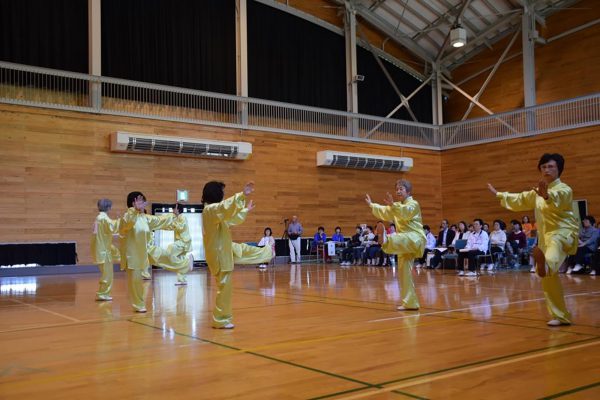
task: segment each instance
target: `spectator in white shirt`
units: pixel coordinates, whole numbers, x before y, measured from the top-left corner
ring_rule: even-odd
[[[495,263],[499,263],[500,256],[504,254],[507,238],[506,234],[504,230],[506,226],[504,222],[500,220],[494,220],[493,225],[493,230],[490,234],[489,238],[491,245],[491,260],[492,262],[487,265],[487,271],[494,271]],[[486,264],[481,264],[481,270],[485,270]]]
[[[273,255],[274,257],[275,255],[275,241],[272,235],[272,231],[270,227],[266,227],[264,230],[264,235],[263,237],[258,244],[258,247],[263,247],[267,246],[271,247]],[[267,264],[261,264],[257,267],[261,269],[265,269],[267,268]]]
[[[482,230],[483,222],[481,219],[477,218],[473,220],[473,232],[468,238],[466,247],[459,252],[458,261],[458,266],[464,265],[464,260],[468,259],[468,267],[469,271],[465,274],[463,270],[459,271],[460,276],[466,275],[467,276],[476,276],[476,257],[487,253],[489,244],[489,238],[487,233]]]
[[[418,262],[416,265],[417,268],[421,268],[425,264],[427,255],[428,253],[433,252],[436,246],[436,238],[431,232],[429,225],[423,225],[424,230],[426,238],[426,243],[424,251],[422,258],[418,258]]]

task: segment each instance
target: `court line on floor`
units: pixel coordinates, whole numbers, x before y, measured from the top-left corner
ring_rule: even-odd
[[[430,307],[423,307],[435,310],[440,312],[424,313],[417,313],[399,318],[408,318],[420,316],[427,316],[432,313],[436,317],[449,318],[478,323],[489,323],[493,324],[511,326],[529,329],[537,329],[558,332],[557,329],[545,326],[546,321],[541,319],[535,319],[511,316],[509,312],[502,315],[497,315],[496,318],[510,318],[521,319],[534,322],[544,323],[544,327],[514,324],[503,322],[487,320],[480,320],[468,317],[463,318],[445,317],[439,314],[447,313],[449,311]],[[389,312],[397,312],[386,308],[382,308],[368,307],[356,305],[330,302],[326,300],[337,300],[351,302],[355,302],[371,304],[388,304],[390,303],[366,302],[358,300],[334,298],[313,295],[309,295],[305,297],[313,297],[319,299],[325,299],[325,301],[311,300],[302,300],[296,304],[308,303],[312,303],[355,308]],[[599,336],[592,333],[586,333],[563,329],[559,332],[578,335],[593,336]],[[599,327],[591,325],[582,325],[578,324],[575,326],[587,327],[595,329],[599,329]],[[287,296],[277,295],[277,297],[291,299]],[[290,294],[290,296],[304,296],[300,295]],[[252,293],[245,293],[248,295],[255,295]],[[464,311],[456,311],[462,313]],[[470,308],[466,310],[472,310]]]
[[[411,315],[407,315],[396,317],[391,317],[389,318],[370,320],[366,322],[370,323],[409,318],[417,316],[426,316],[438,314],[468,311],[481,308],[488,308],[493,307],[506,306],[531,302],[536,302],[540,301],[545,300],[545,297],[541,297],[535,299],[521,300],[519,301],[485,305],[473,306],[456,309],[453,309],[441,311],[437,311],[425,313],[415,313]],[[589,292],[566,295],[563,297],[571,297],[591,295],[600,293],[600,291],[596,291],[592,292]]]
[[[176,331],[174,331],[175,334],[181,336],[193,339],[199,341],[219,346],[231,350],[235,350],[230,354],[248,354],[285,364],[297,367],[319,373],[327,375],[360,384],[371,388],[373,385],[370,383],[362,381],[356,379],[333,373],[306,366],[289,361],[283,360],[253,351],[261,348],[260,347],[251,349],[244,349],[203,338],[197,336]],[[164,328],[150,324],[146,324],[139,321],[135,321],[131,320],[130,322],[162,331]]]
[[[24,302],[14,299],[7,299],[10,301],[18,303],[38,310],[57,316],[67,319],[74,322],[80,322],[81,320],[74,318],[68,316],[60,313],[49,310],[45,308],[41,307],[28,303]]]
[[[540,398],[539,400],[550,400],[558,398],[567,395],[575,393],[595,387],[600,386],[600,382],[595,382],[595,383],[587,385],[576,387],[572,389],[561,392],[548,396]]]
[[[239,349],[235,347],[209,340],[175,331],[175,335],[191,338],[195,340],[219,346],[233,351],[230,353],[222,355],[217,355],[218,357],[226,355],[239,354],[244,353],[264,358],[298,367],[336,377],[352,381],[356,383],[362,384],[365,388],[355,388],[354,391],[366,390],[370,387],[381,387],[381,385],[375,385],[355,379],[309,367],[257,353],[253,350],[258,350],[258,348],[250,349]],[[61,376],[57,376],[38,379],[33,379],[37,382],[48,382],[100,374],[123,371],[133,369],[137,369],[147,367],[152,367],[158,364],[164,365],[165,363],[174,362],[181,363],[181,358],[170,360],[161,360],[123,367],[113,368],[108,368],[101,371],[88,371],[72,374],[65,374]],[[162,331],[162,327],[144,323],[139,320],[130,320],[130,322]],[[31,379],[27,382],[21,382],[24,384],[31,384]],[[11,384],[19,386],[18,381]],[[459,319],[450,319],[450,321],[455,320]],[[406,392],[401,394],[408,395]],[[509,357],[505,355],[503,358]]]
[[[368,390],[368,392],[354,394],[350,396],[339,398],[339,400],[352,400],[371,396],[375,394],[389,393],[407,387],[411,387],[457,376],[465,374],[471,374],[482,370],[499,367],[505,365],[545,356],[554,355],[559,353],[597,345],[600,345],[600,340],[597,338],[593,339],[589,339],[553,346],[516,353],[448,368],[376,384],[371,388],[365,388],[354,391],[361,391]],[[330,398],[339,396],[347,393],[347,391],[334,393],[310,400]],[[381,389],[382,386],[388,385],[397,382],[403,382],[390,386]]]
[[[242,353],[251,355],[292,366],[318,373],[349,381],[363,385],[363,387],[351,389],[349,391],[358,391],[376,387],[379,388],[378,386],[342,375],[310,367],[289,361],[258,353],[254,350],[264,350],[266,346],[259,347],[248,349],[243,349],[198,337],[194,335],[190,335],[175,331],[173,332],[176,334],[185,337],[226,348],[229,350],[235,350],[234,354],[238,354]],[[426,398],[398,390],[394,390],[393,392],[409,397],[421,400],[429,400]],[[152,325],[144,324],[138,321],[130,321],[132,322],[162,331],[162,328]]]

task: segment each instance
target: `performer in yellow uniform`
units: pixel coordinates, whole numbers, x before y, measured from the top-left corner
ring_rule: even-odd
[[[402,297],[402,304],[396,308],[400,311],[418,310],[420,306],[412,277],[412,267],[415,258],[422,257],[426,242],[421,215],[420,204],[411,197],[412,185],[408,180],[398,180],[396,184],[396,192],[400,198],[400,202],[394,202],[392,196],[388,192],[385,202],[389,205],[383,206],[372,202],[370,196],[366,195],[366,201],[371,207],[373,215],[379,219],[387,221],[394,221],[396,228],[396,233],[389,235],[384,234],[384,241],[382,248],[385,254],[398,254],[398,277],[400,281]]]
[[[97,203],[99,213],[95,219],[91,243],[91,254],[101,273],[101,278],[99,284],[99,289],[96,294],[96,301],[112,301],[111,292],[113,281],[113,264],[120,261],[120,256],[119,251],[112,243],[113,235],[118,233],[119,229],[119,220],[113,220],[106,214],[112,209],[112,201],[108,199],[100,199]]]
[[[542,285],[545,295],[547,307],[552,319],[546,323],[550,326],[570,325],[570,314],[566,308],[561,284],[559,278],[558,269],[568,255],[577,253],[579,226],[573,211],[572,196],[572,189],[559,179],[564,167],[564,158],[559,154],[551,154],[545,153],[538,162],[538,169],[542,175],[538,185],[531,190],[519,193],[498,192],[490,183],[487,188],[500,200],[503,207],[513,211],[525,211],[534,209],[538,232],[538,245],[534,251],[535,266],[538,275],[542,277]]]
[[[173,211],[176,217],[168,230],[174,230],[174,242],[165,250],[155,247],[152,254],[157,260],[157,266],[169,271],[177,272],[177,281],[176,285],[187,285],[186,273],[193,270],[193,256],[190,252],[192,243],[187,222],[183,212],[183,205],[177,204]]]
[[[156,265],[160,262],[169,262],[162,250],[153,245],[152,230],[169,229],[172,225],[176,215],[170,213],[160,216],[145,215],[144,210],[147,204],[145,196],[140,192],[131,192],[127,198],[128,210],[121,219],[119,232],[124,243],[121,247],[123,252],[121,266],[122,271],[127,269],[129,294],[132,305],[136,312],[146,312],[144,288],[142,284],[142,274],[147,268],[151,262]]]
[[[232,290],[232,275],[234,263],[243,264],[258,264],[268,262],[273,256],[271,247],[267,246],[262,248],[250,246],[243,244],[232,243],[229,227],[243,222],[248,212],[254,208],[251,200],[246,207],[246,197],[254,191],[254,183],[250,182],[246,184],[242,192],[238,193],[231,197],[223,200],[225,184],[221,182],[211,181],[206,184],[203,189],[202,203],[204,204],[203,215],[203,238],[206,260],[211,274],[215,276],[218,290],[216,298],[216,302],[213,312],[213,328],[230,329],[234,328],[232,321],[232,308],[231,304]]]

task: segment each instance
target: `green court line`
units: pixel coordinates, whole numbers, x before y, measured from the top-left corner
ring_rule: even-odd
[[[593,341],[597,339],[595,337],[590,339],[585,339],[554,346],[539,348],[517,353],[510,354],[479,361],[459,365],[423,373],[393,380],[374,384],[373,387],[380,388],[387,385],[415,379],[460,369],[502,360],[542,351],[551,349],[555,349],[568,346]],[[351,392],[355,392],[364,390],[369,388],[365,387],[363,388],[359,388],[349,391],[337,392],[322,396],[318,398],[319,400],[334,397]]]
[[[589,389],[595,387],[600,386],[600,382],[596,382],[596,383],[591,384],[574,388],[569,390],[558,393],[545,397],[540,398],[539,400],[547,400],[554,399],[581,391]]]
[[[367,389],[371,388],[369,387],[358,387],[360,388],[356,388],[338,392],[336,392],[332,394],[328,394],[316,397],[310,398],[307,400],[319,400],[328,398],[345,394],[353,393]]]
[[[463,368],[475,366],[508,359],[524,355],[531,354],[538,352],[566,347],[577,344],[596,341],[598,338],[594,338],[584,339],[548,347],[544,347],[506,355],[468,363],[429,372],[414,375],[398,379],[375,384],[374,386],[383,386],[391,384],[437,374]]]
[[[430,317],[438,317],[443,318],[454,319],[479,323],[484,323],[500,325],[510,326],[528,329],[534,329],[546,331],[551,332],[557,332],[567,334],[579,335],[586,336],[590,336],[593,338],[600,338],[600,336],[595,334],[589,333],[583,333],[574,331],[564,330],[558,330],[555,328],[544,326],[526,326],[505,322],[498,321],[480,320],[469,318],[456,318],[451,316],[437,315],[433,315]],[[506,318],[511,318],[509,317],[503,317]]]
[[[356,379],[310,367],[262,354],[250,351],[246,351],[243,349],[210,340],[196,336],[183,333],[174,330],[173,332],[177,335],[189,338],[233,350],[243,353],[259,357],[280,363],[296,367],[318,373],[360,384],[365,388],[376,387],[368,382],[364,382]],[[162,331],[164,329],[153,325],[140,322],[139,321],[129,320],[130,322]]]
[[[400,394],[408,397],[420,400],[429,400],[428,398],[422,397],[408,393],[402,391],[396,390],[394,390],[389,393],[391,393]]]
[[[95,324],[115,322],[119,322],[120,321],[125,322],[128,320],[124,317],[123,319],[119,318],[103,320],[91,321],[72,322],[68,322],[63,324],[58,324],[43,326],[19,328],[11,330],[4,331],[0,331],[0,334],[6,334],[33,330],[44,329],[72,327]]]
[[[435,317],[444,318],[467,321],[477,323],[484,323],[511,326],[527,329],[535,329],[547,331],[566,333],[570,333],[576,335],[580,335],[597,337],[599,336],[589,333],[583,333],[575,331],[561,330],[560,331],[549,327],[527,326],[496,321],[483,320],[479,320],[471,318],[458,318],[447,315],[437,314],[435,315],[425,315],[422,317]],[[314,303],[346,307],[373,310],[394,312],[393,310],[387,309],[359,306],[347,304],[331,303],[325,301],[309,300],[297,300],[302,303]],[[466,311],[452,311],[428,307],[421,310],[448,311],[448,314],[456,313],[459,314],[466,314]],[[335,298],[314,296],[310,295],[313,297],[329,300],[339,300],[339,298]],[[277,297],[289,300],[296,300],[285,295],[277,295]],[[518,318],[506,315],[498,315],[497,318]],[[538,322],[544,322],[546,321],[524,318],[521,319]],[[365,303],[378,304],[390,304],[388,303],[383,303],[367,302]],[[249,295],[260,296],[260,295],[252,293],[243,293]],[[582,325],[574,325],[595,328],[594,326]],[[344,300],[341,301],[355,301],[353,300]],[[250,289],[241,289],[245,291]],[[418,316],[418,313],[413,316]]]

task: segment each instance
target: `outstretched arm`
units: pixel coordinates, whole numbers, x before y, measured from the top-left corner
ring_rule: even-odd
[[[501,205],[506,208],[513,211],[524,211],[531,210],[535,208],[535,200],[537,195],[536,191],[532,190],[519,193],[498,192],[490,183],[487,184],[488,190],[492,193],[501,201]]]
[[[250,195],[254,190],[254,182],[250,181],[244,187],[242,192],[238,193],[231,197],[222,201],[214,206],[217,209],[215,210],[219,215],[221,220],[228,222],[237,220],[233,218],[239,213],[246,209],[246,213],[247,215],[246,202],[246,196]],[[242,219],[237,223],[241,223],[245,218],[245,213]],[[251,206],[253,208],[252,203]]]

